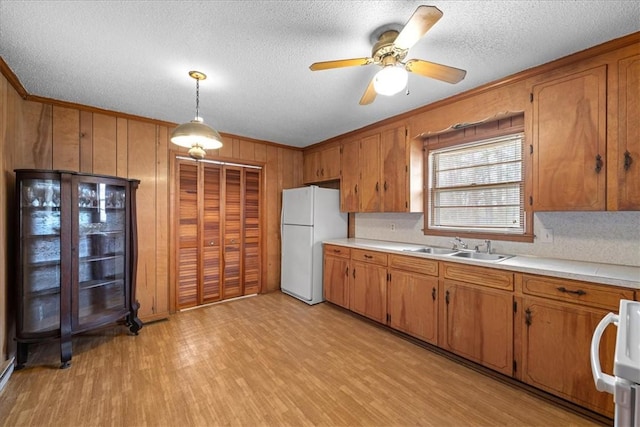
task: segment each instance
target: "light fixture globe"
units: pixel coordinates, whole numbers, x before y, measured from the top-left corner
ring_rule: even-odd
[[[199,114],[199,81],[206,79],[206,75],[198,71],[190,71],[189,75],[196,80],[196,117],[189,122],[181,124],[174,129],[170,137],[171,142],[179,146],[190,148],[189,155],[196,159],[203,159],[205,156],[205,150],[210,149],[218,149],[223,145],[221,136],[216,130],[205,124]]]
[[[381,95],[390,96],[397,94],[406,87],[408,80],[408,74],[404,67],[397,66],[393,64],[390,64],[385,66],[374,76],[373,85],[376,92]]]

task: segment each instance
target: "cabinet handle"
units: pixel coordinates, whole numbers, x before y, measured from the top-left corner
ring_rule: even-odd
[[[436,289],[434,286],[432,289],[432,298],[435,302],[436,298]]]
[[[373,257],[373,256],[366,254],[364,254],[364,258],[368,259],[372,259]]]
[[[341,253],[341,250],[337,249],[334,249],[333,252],[337,254]]]
[[[387,182],[385,181],[383,185],[383,188],[386,193],[388,187],[387,185]]]
[[[599,154],[596,157],[596,161],[595,172],[598,173],[602,170],[603,163],[602,158]]]
[[[379,190],[379,182],[376,182],[376,186],[375,188],[377,193]]]
[[[585,295],[586,293],[587,292],[580,289],[576,290],[571,290],[567,289],[564,287],[557,287],[557,290],[564,293],[568,293],[575,294],[579,296]]]
[[[358,185],[356,184],[354,188],[355,192],[356,195],[358,192]]]
[[[448,289],[445,293],[445,302],[448,306],[449,303],[450,293]]]
[[[345,272],[345,274],[348,278],[348,273],[349,267],[346,267]]]
[[[320,171],[320,175],[323,176],[324,176],[324,171],[323,167]]]
[[[356,272],[355,267],[352,272],[352,273],[354,280],[356,276]]]
[[[627,171],[629,170],[633,160],[629,151],[627,149],[624,154],[625,157],[624,162],[624,170]]]
[[[215,240],[214,242],[213,240],[209,242],[210,247],[211,246],[214,246],[215,244]]]
[[[531,318],[531,314],[532,314],[530,309],[528,307],[525,311],[525,322],[527,326],[530,326],[532,322]]]

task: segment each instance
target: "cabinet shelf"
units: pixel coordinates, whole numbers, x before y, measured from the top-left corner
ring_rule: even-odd
[[[114,284],[124,285],[124,280],[120,278],[104,278],[102,279],[97,279],[80,282],[78,286],[80,290],[84,290],[94,288],[106,286]]]
[[[113,254],[108,254],[96,255],[84,257],[79,257],[79,261],[84,263],[101,261],[112,260],[124,257],[126,255],[123,253],[117,253]]]
[[[43,297],[44,296],[60,294],[60,287],[51,287],[53,288],[49,288],[38,290],[39,291],[26,292],[24,296],[26,298],[30,298],[30,299]]]

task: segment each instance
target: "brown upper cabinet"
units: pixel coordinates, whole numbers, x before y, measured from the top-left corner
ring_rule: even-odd
[[[581,70],[559,77],[545,79],[532,87],[532,111],[533,199],[533,206],[536,211],[593,210],[604,210],[605,206],[606,183],[604,166],[606,158],[606,64],[597,67]]]
[[[635,210],[640,209],[640,129],[637,118],[640,113],[638,94],[640,90],[640,58],[637,47],[630,47],[610,56],[586,61],[544,74],[531,80],[531,99],[529,115],[532,164],[532,203],[534,211],[580,211]]]
[[[341,165],[340,152],[340,145],[336,144],[322,149],[305,152],[303,155],[303,181],[308,184],[317,183],[328,181],[337,180],[340,178],[340,169]]]
[[[617,64],[617,86],[614,84],[609,93],[610,99],[609,108],[613,111],[609,116],[609,134],[613,140],[608,148],[610,153],[608,161],[608,187],[612,189],[607,195],[607,210],[640,210],[640,204],[640,52],[632,55],[619,60]]]
[[[406,127],[402,125],[396,125],[344,141],[342,145],[341,201],[341,210],[348,212],[422,212],[422,164],[422,141],[408,139]]]

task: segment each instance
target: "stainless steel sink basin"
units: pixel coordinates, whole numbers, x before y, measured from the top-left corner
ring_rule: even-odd
[[[489,261],[498,261],[512,257],[511,255],[492,254],[476,252],[461,251],[452,254],[451,256],[456,257],[472,259],[478,260]]]
[[[424,253],[442,255],[447,255],[456,253],[458,251],[454,250],[445,248],[427,247],[421,247],[423,248],[411,249],[405,249],[404,251],[420,253]]]

